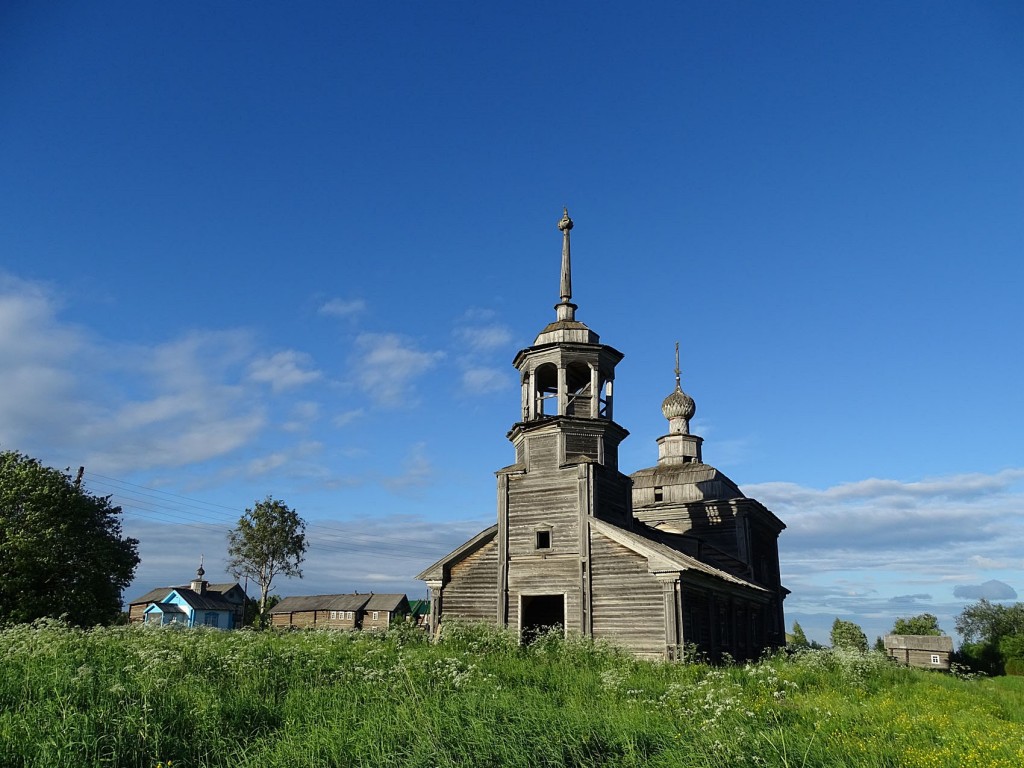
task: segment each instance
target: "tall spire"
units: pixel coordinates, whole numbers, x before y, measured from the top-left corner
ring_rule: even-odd
[[[563,217],[558,223],[558,228],[563,234],[563,240],[560,287],[560,303],[556,305],[557,321],[567,320],[572,322],[575,318],[574,314],[577,306],[571,302],[572,295],[571,278],[570,231],[573,227],[573,221],[568,217],[567,208],[563,208]]]

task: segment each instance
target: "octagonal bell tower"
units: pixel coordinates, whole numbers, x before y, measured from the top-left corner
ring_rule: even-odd
[[[613,420],[613,388],[616,366],[624,355],[601,342],[599,336],[576,318],[577,306],[572,303],[570,233],[574,225],[566,210],[557,225],[563,236],[559,303],[555,305],[556,319],[543,328],[531,346],[517,353],[514,362],[521,379],[521,415],[507,435],[515,448],[516,463],[498,472],[499,624],[516,627],[526,636],[537,627],[557,625],[586,634],[591,633],[589,577],[590,519],[599,518],[629,526],[631,519],[630,479],[618,471],[618,446],[629,433]]]

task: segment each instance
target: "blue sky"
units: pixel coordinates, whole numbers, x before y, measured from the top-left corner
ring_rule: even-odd
[[[652,465],[665,424],[658,406],[673,385],[673,344],[681,342],[684,389],[696,399],[705,457],[787,522],[781,544],[788,617],[823,641],[835,616],[858,621],[873,639],[902,615],[935,612],[946,630],[966,601],[983,595],[1016,600],[1024,589],[1024,410],[1021,406],[1024,246],[1024,10],[1015,2],[581,4],[129,3],[79,4],[7,2],[0,13],[0,443],[59,467],[85,465],[88,489],[115,497],[144,557],[130,594],[191,577],[201,553],[214,580],[223,577],[225,533],[245,507],[270,493],[295,507],[311,526],[305,579],[279,582],[280,594],[365,590],[423,592],[414,574],[494,519],[494,471],[513,460],[504,434],[517,417],[519,396],[511,360],[555,314],[563,204],[573,218],[574,297],[580,318],[626,355],[617,372],[616,419],[631,432],[620,454],[624,472]]]

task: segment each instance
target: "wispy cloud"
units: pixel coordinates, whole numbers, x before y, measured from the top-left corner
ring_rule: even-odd
[[[462,373],[462,386],[464,391],[469,394],[484,394],[507,388],[509,384],[515,381],[514,376],[509,372],[495,368],[481,367],[466,368]]]
[[[510,329],[502,325],[495,325],[465,326],[460,327],[455,330],[456,341],[474,351],[489,351],[508,347],[513,339]]]
[[[422,350],[415,347],[410,340],[394,333],[362,333],[355,340],[356,352],[353,362],[356,380],[365,393],[379,406],[392,407],[406,403],[415,396],[412,387],[414,381],[435,366],[444,356],[444,352]]]
[[[312,367],[312,358],[307,354],[293,350],[285,350],[266,357],[260,357],[249,364],[249,377],[251,381],[269,384],[273,392],[277,393],[306,385],[321,378],[321,372]]]
[[[763,502],[784,520],[788,527],[780,537],[780,558],[784,583],[793,591],[786,603],[788,614],[830,613],[865,622],[876,635],[886,632],[896,615],[928,611],[939,616],[945,629],[952,632],[952,619],[966,600],[984,596],[1013,599],[1017,591],[1004,581],[978,578],[986,572],[1005,578],[1020,577],[1018,544],[1024,537],[1024,468],[1012,468],[990,474],[970,473],[908,482],[875,478],[818,489],[787,483],[765,483],[743,487],[745,492]]]
[[[266,392],[278,392],[314,382],[322,377],[306,354],[292,350],[268,354],[261,351],[251,333],[243,330],[194,330],[157,344],[127,344],[95,335],[61,320],[59,298],[43,285],[0,275],[0,392],[0,445],[24,451],[52,465],[84,464],[92,471],[112,473],[160,468],[179,468],[224,458],[254,445],[276,418]],[[310,421],[312,405],[298,403],[282,421],[283,430],[298,430],[301,420]]]
[[[417,443],[412,446],[402,468],[402,472],[398,475],[385,478],[383,482],[386,487],[398,491],[407,491],[428,486],[433,482],[435,474],[433,465],[429,458],[425,443]]]
[[[332,298],[321,305],[318,310],[319,314],[327,316],[344,318],[345,317],[351,317],[362,313],[366,308],[366,302],[360,298],[350,299]]]
[[[331,422],[334,426],[339,428],[347,426],[364,415],[364,410],[360,408],[345,411],[337,414],[332,418]]]

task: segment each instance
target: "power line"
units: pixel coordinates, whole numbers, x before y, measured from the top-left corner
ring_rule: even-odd
[[[155,522],[204,530],[214,528],[223,530],[224,534],[233,529],[236,522],[234,515],[242,515],[237,508],[198,499],[87,471],[90,483],[113,490],[119,506],[134,516]],[[390,537],[386,540],[376,539],[366,532],[313,521],[307,525],[313,535],[309,537],[310,549],[329,554],[380,554],[403,559],[435,559],[445,553],[418,540]]]

